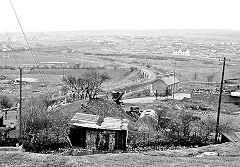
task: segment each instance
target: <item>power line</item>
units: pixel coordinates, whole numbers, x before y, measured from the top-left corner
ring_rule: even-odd
[[[36,66],[37,66],[37,62],[32,50],[29,43],[25,33],[22,26],[19,18],[17,14],[13,4],[12,1],[13,0],[10,0],[10,3],[15,15],[21,30],[25,40],[27,44],[27,45],[32,57],[33,57],[34,62]],[[45,85],[45,82],[42,74],[39,68],[37,67],[37,68],[41,77],[42,80]],[[50,93],[48,89],[49,88],[46,88],[49,95],[50,95]]]

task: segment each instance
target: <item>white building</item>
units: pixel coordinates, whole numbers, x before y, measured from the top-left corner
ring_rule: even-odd
[[[158,120],[158,116],[155,110],[149,109],[145,110],[141,113],[141,114],[139,118],[142,118],[148,116],[153,118],[157,121]]]
[[[176,55],[189,56],[191,55],[190,50],[188,49],[181,49],[173,51],[173,53],[171,54]]]

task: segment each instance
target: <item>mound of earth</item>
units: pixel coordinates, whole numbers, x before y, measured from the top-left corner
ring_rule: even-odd
[[[78,112],[89,114],[98,115],[105,117],[107,116],[112,117],[123,119],[128,119],[129,121],[129,129],[134,130],[136,129],[136,126],[132,118],[128,116],[122,108],[114,103],[104,99],[100,98],[98,99],[86,100],[82,100],[74,102],[60,109],[61,112],[65,112],[68,116],[70,121],[73,116]]]

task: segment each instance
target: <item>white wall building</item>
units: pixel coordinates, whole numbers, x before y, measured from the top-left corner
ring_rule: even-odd
[[[191,54],[189,49],[178,49],[180,50],[176,50],[171,53],[174,55],[179,55],[186,56],[190,56]]]

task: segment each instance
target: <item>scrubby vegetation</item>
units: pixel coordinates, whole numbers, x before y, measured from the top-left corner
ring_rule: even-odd
[[[198,104],[189,102],[170,100],[165,101],[167,102],[159,101],[155,102],[153,105],[145,106],[145,108],[150,108],[155,110],[157,114],[158,118],[157,119],[149,116],[139,119],[137,122],[139,128],[139,132],[131,133],[129,140],[131,147],[163,146],[169,147],[174,146],[184,146],[188,147],[199,146],[207,145],[213,143],[216,127],[216,119],[208,115],[202,116],[197,113],[203,112],[213,112],[214,109],[199,102]],[[226,119],[222,119],[220,123],[219,132],[224,132],[232,129],[232,122]]]
[[[2,95],[0,97],[0,109],[3,108],[3,109],[10,108],[13,106],[13,102],[8,96]]]
[[[39,152],[45,149],[58,149],[58,147],[62,147],[67,144],[68,124],[69,119],[68,115],[63,113],[58,110],[49,110],[48,107],[49,103],[46,103],[46,97],[32,98],[25,102],[23,109],[22,118],[22,128],[20,136],[25,148],[29,151]]]
[[[47,95],[36,98],[32,98],[25,102],[23,109],[22,120],[22,140],[24,147],[27,151],[39,152],[49,150],[58,150],[58,148],[69,147],[68,134],[70,125],[69,123],[71,119],[75,113],[80,112],[97,115],[104,116],[108,116],[120,118],[125,118],[130,121],[129,125],[129,129],[133,130],[136,126],[130,117],[125,113],[123,109],[112,102],[102,99],[96,99],[76,101],[72,103],[67,106],[65,106],[51,110],[50,111],[48,107],[50,103]]]
[[[208,145],[213,142],[213,138],[215,133],[216,122],[215,119],[207,115],[203,117],[202,116],[194,114],[203,111],[214,111],[214,109],[201,103],[194,103],[186,100],[178,101],[173,100],[161,101],[157,101],[152,104],[145,107],[156,111],[157,117],[146,116],[138,119],[131,118],[121,107],[113,102],[100,98],[95,99],[75,101],[67,106],[60,107],[54,110],[49,110],[48,106],[49,106],[48,98],[46,96],[35,99],[32,98],[25,102],[22,122],[23,126],[22,133],[22,138],[26,149],[30,151],[39,152],[48,149],[57,149],[60,147],[69,147],[69,142],[67,138],[68,134],[70,120],[76,112],[81,112],[91,114],[129,119],[129,127],[128,125],[129,133],[128,137],[129,149],[127,150],[131,151],[133,147],[140,151],[143,148],[150,147],[155,149],[159,149],[173,147],[188,147]],[[226,120],[221,120],[219,131],[222,132],[226,131],[232,128],[230,122]]]

